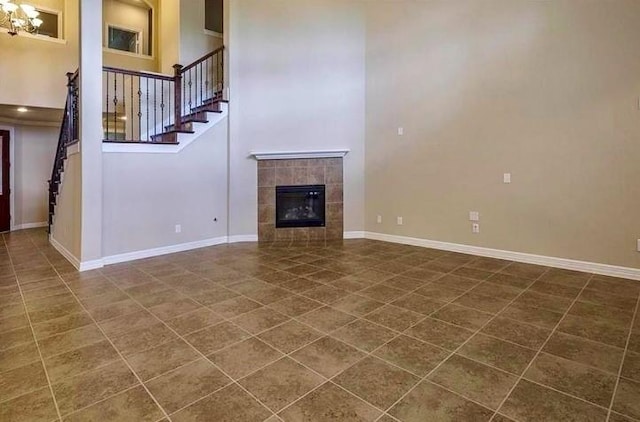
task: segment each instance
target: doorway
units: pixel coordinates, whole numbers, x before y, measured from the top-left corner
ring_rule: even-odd
[[[0,161],[1,165],[0,176],[0,232],[6,232],[10,230],[10,193],[11,195],[10,186],[10,131],[0,130]]]

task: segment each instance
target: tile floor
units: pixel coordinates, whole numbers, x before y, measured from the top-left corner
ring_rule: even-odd
[[[213,247],[129,263],[79,274],[49,245],[42,229],[5,234],[0,249],[0,421],[15,421],[385,421],[640,421],[640,318],[638,314],[639,282],[373,241],[355,240],[326,244],[241,244]]]

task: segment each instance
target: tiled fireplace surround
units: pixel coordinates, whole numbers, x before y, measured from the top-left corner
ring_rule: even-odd
[[[262,160],[258,161],[258,239],[262,242],[276,241],[325,240],[343,239],[343,158],[314,158],[312,159],[284,159]],[[275,210],[276,186],[289,185],[314,185],[325,184],[326,211],[326,227],[292,228],[275,228]]]

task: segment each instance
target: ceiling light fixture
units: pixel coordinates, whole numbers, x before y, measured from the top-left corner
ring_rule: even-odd
[[[24,3],[19,5],[8,0],[0,0],[0,27],[8,28],[8,33],[13,36],[17,35],[19,31],[37,34],[40,26],[42,25],[43,21],[38,18],[39,14],[35,7]]]
[[[17,110],[18,112],[23,113],[28,112],[28,109],[24,107],[18,107]]]

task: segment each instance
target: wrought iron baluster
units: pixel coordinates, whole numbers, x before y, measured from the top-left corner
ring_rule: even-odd
[[[114,140],[117,140],[117,111],[118,105],[117,90],[117,73],[115,73],[114,76],[114,97],[113,101],[114,105],[114,113],[113,111],[114,119]]]
[[[110,104],[109,101],[109,73],[107,70],[106,75],[106,120],[106,128],[102,128],[105,133],[104,132],[103,137],[108,140],[109,138],[109,117],[108,119],[109,113]],[[105,114],[104,112],[103,115]]]
[[[157,115],[157,92],[156,83],[157,79],[154,78],[153,81],[154,96],[153,97],[153,107],[154,115],[153,113],[154,131],[154,135],[157,135],[157,123],[156,119]]]
[[[192,73],[192,69],[189,69],[189,80],[188,84],[189,88],[189,100],[188,104],[189,106],[187,110],[190,113],[193,107],[192,104],[192,88],[193,84]]]
[[[149,79],[150,78],[146,77],[146,106],[145,104],[146,111],[145,109],[146,115],[146,141],[150,141],[149,120]]]
[[[124,138],[126,141],[127,137],[127,106],[125,90],[126,86],[125,79],[126,76],[123,72],[122,77],[122,104],[123,110],[124,112],[122,117],[121,118],[121,124],[123,125],[124,131]]]
[[[138,135],[137,139],[141,141],[142,141],[142,129],[141,125],[142,119],[142,109],[141,100],[142,94],[141,87],[141,77],[137,76],[138,81],[137,82],[138,89],[137,93],[138,97],[138,111],[137,116],[138,114]]]
[[[134,129],[134,114],[133,116],[134,110],[133,89],[134,82],[134,78],[135,77],[131,76],[130,81],[130,121],[127,122],[129,126],[132,129],[130,130],[131,136],[131,140],[135,140]]]

